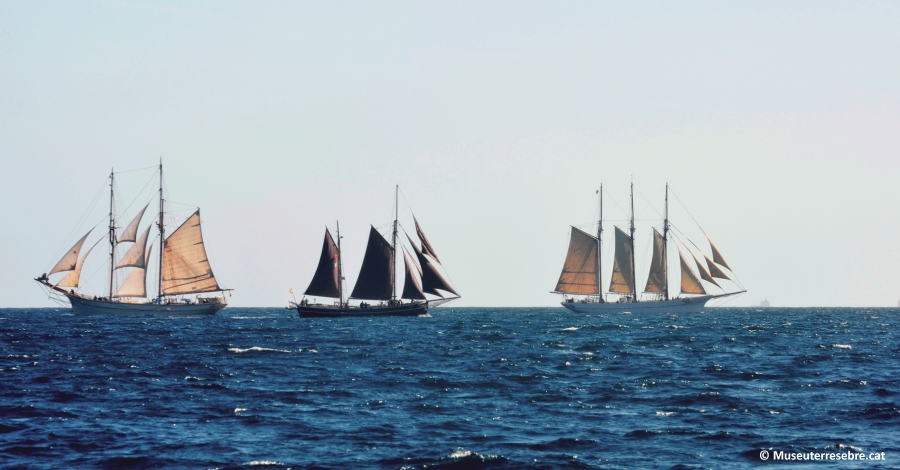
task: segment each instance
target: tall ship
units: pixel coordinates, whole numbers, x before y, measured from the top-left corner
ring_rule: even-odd
[[[161,161],[159,167],[158,218],[140,231],[142,219],[151,202],[147,203],[120,232],[116,193],[116,172],[112,171],[109,176],[110,204],[107,232],[81,255],[93,228],[76,242],[52,269],[36,279],[52,299],[63,305],[69,303],[76,314],[117,314],[212,315],[228,306],[223,292],[231,290],[220,286],[210,267],[202,233],[199,207],[194,211],[166,237],[166,201],[163,194],[163,167]],[[81,285],[85,283],[82,274],[87,259],[104,240],[108,241],[108,282],[104,286],[105,292],[93,295],[82,292]],[[149,295],[147,287],[148,272],[152,267],[156,272],[154,296]],[[160,246],[156,258],[153,258],[153,242],[158,241]],[[158,231],[158,238],[151,235],[155,224]]]
[[[403,230],[409,249],[403,245],[398,233],[402,228],[398,221],[398,203],[399,185],[395,189],[394,217],[391,226],[391,241],[387,240],[374,226],[370,226],[367,247],[355,286],[347,298],[344,280],[339,222],[336,226],[337,242],[326,227],[323,245],[316,271],[300,302],[292,302],[290,306],[296,309],[300,317],[418,316],[426,314],[430,306],[435,306],[460,298],[458,293],[442,272],[443,268],[438,257],[414,216],[413,220],[419,245]],[[403,252],[403,288],[398,296],[397,281],[398,248]],[[319,297],[334,300],[328,303],[318,301]]]
[[[642,292],[638,294],[635,264],[635,248],[634,187],[632,182],[630,198],[631,206],[628,232],[616,226],[614,241],[615,252],[612,262],[612,271],[608,290],[604,295],[602,271],[603,205],[603,190],[601,184],[599,205],[600,213],[596,236],[572,226],[568,250],[562,271],[553,293],[563,295],[562,306],[571,311],[582,313],[652,313],[684,313],[701,312],[708,301],[747,292],[742,288],[730,292],[721,286],[731,284],[740,287],[728,263],[718,248],[704,231],[712,256],[708,255],[683,235],[677,237],[669,220],[669,185],[665,191],[665,210],[661,231],[653,228],[651,244],[653,249],[646,284]],[[680,291],[674,296],[670,295],[668,249],[670,242],[675,243],[680,266]],[[709,293],[707,288],[722,291],[718,293]]]

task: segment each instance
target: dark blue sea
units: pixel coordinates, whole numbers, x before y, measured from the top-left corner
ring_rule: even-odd
[[[302,319],[289,310],[229,308],[211,318],[148,318],[74,315],[63,309],[0,309],[0,468],[378,469],[741,468],[778,464],[792,468],[900,468],[900,309],[712,309],[692,315],[573,314],[560,308],[442,308],[420,318]],[[775,462],[775,453],[884,454],[885,460]]]

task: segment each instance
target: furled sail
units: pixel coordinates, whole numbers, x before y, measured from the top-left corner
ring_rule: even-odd
[[[459,295],[437,269],[435,265],[431,260],[429,256],[425,254],[410,240],[412,246],[418,260],[417,268],[421,270],[422,287],[423,292],[437,296],[444,297],[438,290],[449,292],[459,297]]]
[[[721,252],[708,235],[701,227],[701,231],[703,231],[710,245],[713,256],[714,262],[730,270],[731,269]],[[726,280],[731,278],[725,277]],[[709,270],[712,272],[712,269]]]
[[[60,272],[70,271],[76,269],[79,253],[86,239],[93,229],[90,229],[88,233],[83,236],[62,258],[50,271],[47,275],[51,275]]]
[[[222,290],[217,283],[208,261],[201,230],[200,213],[199,209],[167,238],[164,245],[162,266],[162,294],[170,295],[218,291]]]
[[[393,256],[393,250],[390,244],[375,228],[371,226],[367,247],[358,278],[351,295],[352,298],[377,300],[390,300],[392,296]]]
[[[121,234],[118,238],[117,243],[130,242],[135,242],[136,240],[138,227],[143,215],[145,211],[149,205],[149,202],[137,215],[129,224]]]
[[[665,241],[660,233],[654,227],[653,231],[654,237],[653,252],[647,284],[645,288],[645,292],[656,293],[664,293],[667,285],[665,251]]]
[[[616,226],[615,231],[615,251],[613,272],[610,287],[610,292],[624,294],[634,294],[633,278],[634,268],[632,261],[633,243],[630,237]]]
[[[404,286],[401,298],[405,299],[424,300],[426,299],[422,290],[422,288],[418,280],[414,274],[415,270],[412,259],[404,248],[403,253],[405,267]]]
[[[336,298],[340,296],[339,271],[338,267],[339,259],[339,253],[336,245],[327,227],[325,237],[317,269],[309,286],[304,293],[304,295]]]
[[[563,268],[554,292],[561,293],[591,295],[596,295],[600,293],[598,276],[599,270],[598,255],[599,243],[598,239],[572,226],[569,246]]]
[[[704,280],[713,284],[721,288],[721,286],[717,283],[708,270],[705,265],[690,249],[686,247],[687,251],[691,254],[696,264],[699,271],[700,277]]]
[[[150,231],[153,226],[148,226],[146,230],[139,236],[135,242],[123,256],[117,265],[115,269],[126,267],[145,268],[148,259],[145,256],[145,252]]]
[[[77,261],[75,269],[66,273],[67,274],[55,285],[59,287],[67,287],[76,288],[79,286],[80,276],[84,262],[94,247],[103,239],[101,238]]]
[[[416,228],[417,235],[421,241],[422,245],[422,252],[432,258],[440,264],[440,261],[429,242],[415,217],[413,217]]]
[[[126,279],[113,296],[117,298],[126,297],[147,297],[146,290],[146,268],[134,267],[129,274]],[[152,248],[152,244],[145,254],[145,259],[149,259]]]
[[[699,281],[679,247],[678,251],[680,259],[681,271],[681,292],[687,294],[706,294],[705,290]]]

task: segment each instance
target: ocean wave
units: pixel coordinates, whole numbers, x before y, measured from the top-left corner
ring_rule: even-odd
[[[254,346],[249,348],[240,348],[232,347],[227,350],[235,353],[258,352],[273,352],[288,353],[292,352],[288,350],[284,350]]]

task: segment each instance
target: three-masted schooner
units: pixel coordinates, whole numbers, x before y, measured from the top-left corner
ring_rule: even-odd
[[[676,245],[679,254],[681,274],[680,283],[680,296],[670,297],[668,281],[668,255],[667,251],[671,226],[668,217],[668,184],[666,185],[665,212],[661,233],[654,227],[652,241],[653,253],[644,294],[649,294],[648,298],[640,299],[637,290],[634,250],[634,187],[631,183],[631,209],[629,233],[615,226],[615,250],[612,273],[608,293],[617,295],[617,300],[611,302],[602,294],[601,255],[603,228],[603,195],[602,184],[600,191],[600,215],[596,236],[571,226],[570,242],[564,266],[556,287],[553,292],[564,296],[562,305],[569,310],[582,313],[602,313],[621,312],[642,313],[646,312],[677,313],[701,312],[708,300],[740,294],[747,291],[726,292],[719,294],[708,294],[700,279],[721,288],[716,279],[734,281],[734,276],[728,274],[731,268],[718,248],[707,235],[712,255],[712,259],[692,242],[688,240],[703,257],[703,261],[687,246],[682,243],[696,265],[700,274],[699,279],[681,248]]]
[[[390,242],[371,225],[367,246],[357,281],[349,297],[345,299],[340,230],[338,225],[336,243],[327,227],[321,253],[316,271],[300,302],[291,303],[301,317],[407,316],[425,315],[429,308],[459,298],[458,294],[451,284],[437,268],[440,262],[417,220],[413,217],[421,248],[406,234],[407,239],[416,257],[400,244],[403,253],[404,283],[402,292],[398,297],[395,271],[399,231],[397,198],[399,190],[398,185],[395,189],[395,215],[392,225],[392,238]],[[337,299],[331,304],[316,303],[318,297]],[[350,299],[360,300],[360,304],[350,305]],[[376,301],[372,305],[365,301]],[[309,297],[315,298],[311,303]]]
[[[57,300],[67,299],[75,313],[195,315],[212,315],[228,305],[223,295],[189,298],[184,295],[228,291],[219,285],[211,269],[207,256],[201,229],[199,208],[166,238],[165,233],[165,200],[163,196],[163,166],[159,163],[159,208],[157,224],[161,246],[158,256],[157,296],[149,299],[146,283],[148,269],[151,265],[152,240],[150,235],[153,223],[138,235],[141,220],[149,204],[139,211],[136,217],[119,234],[115,212],[115,172],[110,173],[109,254],[109,282],[107,295],[86,295],[78,291],[85,259],[106,235],[89,248],[83,257],[79,255],[92,229],[75,244],[50,271],[35,279]],[[127,277],[120,285],[115,286],[116,270],[132,268]],[[116,247],[125,243],[132,243],[125,254],[118,258]],[[58,273],[66,273],[59,281],[51,282],[51,277]]]

